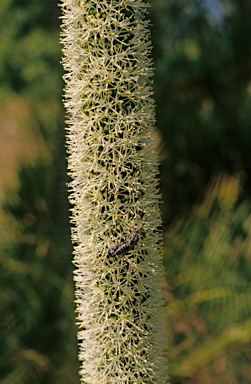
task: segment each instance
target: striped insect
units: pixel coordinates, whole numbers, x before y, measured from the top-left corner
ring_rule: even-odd
[[[140,238],[140,233],[142,228],[138,229],[133,229],[133,231],[126,237],[124,242],[118,245],[116,245],[110,248],[108,252],[109,256],[115,257],[113,256],[119,256],[119,258],[121,258],[129,252],[129,251],[134,249],[134,247],[138,242]]]

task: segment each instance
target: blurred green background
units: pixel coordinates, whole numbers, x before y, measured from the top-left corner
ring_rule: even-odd
[[[154,84],[157,118],[156,145],[160,158],[160,180],[163,199],[161,206],[163,220],[166,279],[162,284],[167,303],[166,308],[171,384],[247,384],[251,382],[251,178],[251,0],[151,0],[150,16],[155,71]],[[64,112],[61,101],[63,90],[61,59],[59,9],[55,0],[1,0],[0,7],[0,163],[1,168],[0,189],[0,293],[1,322],[0,357],[0,384],[75,384],[79,382],[72,273],[70,234],[68,219],[67,183],[64,141]]]

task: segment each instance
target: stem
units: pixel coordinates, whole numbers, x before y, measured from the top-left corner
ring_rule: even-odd
[[[68,119],[67,138],[69,175],[71,176],[69,201],[72,205],[72,238],[74,249],[75,278],[80,347],[79,358],[82,363],[80,374],[82,382],[93,384],[128,383],[167,383],[166,360],[163,350],[165,343],[161,315],[163,304],[161,289],[163,275],[161,222],[158,201],[157,159],[153,147],[152,135],[155,117],[151,77],[153,73],[150,55],[151,47],[149,32],[149,22],[145,18],[147,6],[142,0],[65,0],[61,5],[63,13],[62,20],[63,65],[65,69],[65,103]],[[124,241],[126,252],[120,257],[115,251]],[[129,242],[138,232],[140,238],[133,244]],[[126,248],[128,243],[134,246]],[[111,247],[115,250],[109,254]]]

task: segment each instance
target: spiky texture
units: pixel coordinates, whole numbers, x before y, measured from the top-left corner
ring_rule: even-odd
[[[62,36],[65,76],[65,105],[68,116],[68,132],[67,136],[69,173],[72,179],[70,186],[70,201],[72,205],[72,238],[74,249],[75,276],[80,347],[79,358],[82,363],[80,374],[84,384],[106,384],[167,383],[163,330],[161,285],[162,281],[162,239],[160,229],[160,215],[158,207],[157,176],[157,161],[151,137],[154,123],[154,105],[152,97],[149,22],[145,19],[146,5],[142,0],[64,0],[61,5],[63,11]],[[133,229],[141,229],[141,237],[133,249],[121,258],[107,255],[110,247],[120,244]]]

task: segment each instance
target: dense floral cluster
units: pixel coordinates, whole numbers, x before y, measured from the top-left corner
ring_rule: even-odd
[[[69,173],[72,179],[70,186],[70,201],[72,205],[72,239],[74,246],[75,275],[80,347],[79,357],[82,362],[80,374],[84,384],[108,384],[167,383],[161,310],[163,304],[161,292],[162,272],[162,242],[160,228],[161,221],[158,207],[157,176],[157,160],[153,149],[152,134],[154,122],[154,107],[151,84],[152,72],[150,54],[149,22],[145,20],[146,4],[140,0],[64,0],[61,5],[63,11],[62,36],[65,76],[65,105],[68,116],[68,131],[67,138]],[[110,248],[123,242],[125,237],[134,229],[140,229],[140,238],[135,247],[121,258],[108,254]]]

